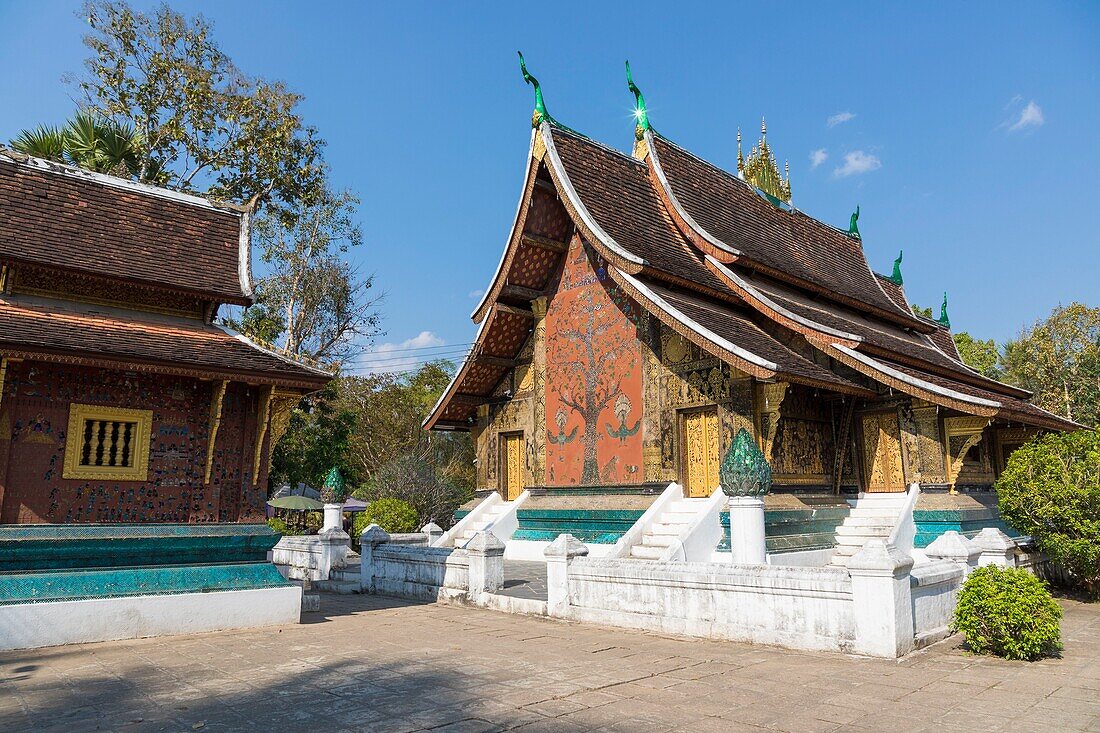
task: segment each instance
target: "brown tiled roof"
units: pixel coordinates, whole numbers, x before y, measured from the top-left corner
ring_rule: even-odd
[[[320,388],[332,378],[323,372],[283,358],[244,341],[217,327],[197,320],[26,296],[0,296],[0,354],[40,354],[47,358],[93,362],[118,362],[148,368],[152,371],[211,373],[239,379],[251,378],[259,382],[280,383],[308,388]]]
[[[879,284],[890,299],[898,306],[907,310],[911,310],[911,307],[907,300],[903,286],[895,282],[889,277],[876,272],[874,274]]]
[[[241,304],[250,304],[250,293],[243,292],[240,271],[242,212],[214,206],[195,198],[35,159],[25,159],[0,149],[0,262],[33,264],[208,296],[212,300]]]
[[[783,211],[759,195],[746,183],[654,134],[652,138],[663,170],[674,195],[686,212],[702,229],[721,242],[739,251],[741,260],[747,260],[819,287],[824,293],[833,293],[870,306],[896,318],[913,321],[907,309],[903,312],[880,288],[865,259],[860,241],[797,211]]]
[[[841,391],[865,391],[862,387],[817,364],[783,344],[764,331],[750,319],[749,312],[713,302],[678,290],[674,290],[652,283],[646,283],[652,291],[674,308],[707,330],[756,355],[776,364],[776,374],[794,381],[835,388]]]
[[[607,234],[629,252],[645,260],[649,269],[715,290],[724,291],[725,287],[701,262],[701,256],[692,249],[668,214],[649,181],[647,168],[642,162],[575,134],[551,127],[554,143],[570,181],[584,205]]]
[[[953,359],[962,360],[959,354],[951,332],[949,329],[937,326],[935,330],[928,335],[934,344],[943,352]]]

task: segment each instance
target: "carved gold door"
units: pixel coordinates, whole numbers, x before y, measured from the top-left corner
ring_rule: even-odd
[[[516,498],[524,489],[524,469],[525,441],[522,433],[513,433],[501,435],[501,488],[505,499],[510,501]]]
[[[862,420],[864,451],[864,463],[866,468],[867,492],[899,492],[905,490],[905,486],[900,443],[900,429],[897,411],[891,411],[864,415]]]
[[[682,472],[684,492],[687,497],[709,497],[719,483],[718,469],[720,464],[718,418],[716,407],[683,414],[682,422]]]

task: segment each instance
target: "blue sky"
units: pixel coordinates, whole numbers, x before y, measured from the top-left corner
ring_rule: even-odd
[[[247,73],[282,79],[307,98],[302,111],[328,141],[327,155],[337,185],[360,193],[366,243],[353,256],[388,294],[377,349],[441,347],[399,355],[445,353],[472,340],[475,329],[467,316],[494,271],[515,210],[528,142],[532,97],[518,70],[515,52],[520,48],[543,85],[548,108],[561,122],[625,151],[632,144],[631,97],[624,83],[623,60],[629,58],[657,130],[707,159],[733,168],[736,126],[754,143],[762,114],[768,118],[769,141],[780,158],[789,158],[795,206],[827,222],[844,227],[857,203],[867,256],[875,270],[888,272],[899,249],[905,249],[904,274],[911,299],[934,307],[947,289],[955,328],[1002,341],[1058,304],[1077,300],[1100,306],[1100,144],[1100,3],[773,4],[655,3],[634,0],[628,3],[395,3],[175,2],[174,7],[210,18],[222,46]],[[23,127],[62,120],[73,110],[73,92],[60,77],[80,70],[85,53],[77,2],[0,2],[0,101],[0,139],[7,140]]]

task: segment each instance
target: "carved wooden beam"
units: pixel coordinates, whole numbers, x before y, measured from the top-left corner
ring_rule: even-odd
[[[512,298],[524,301],[532,301],[544,295],[541,290],[512,284],[507,284],[502,287],[499,297],[508,298]]]
[[[467,404],[478,405],[485,403],[491,399],[487,396],[465,393],[456,393],[451,397],[451,401]]]
[[[777,437],[781,406],[790,383],[784,382],[758,384],[757,407],[760,430],[761,449],[770,465],[773,458],[772,454],[775,438]]]
[[[525,318],[535,318],[534,313],[530,310],[523,309],[498,302],[494,304],[494,308],[501,312],[510,314]]]
[[[834,494],[839,495],[843,475],[846,465],[851,429],[855,412],[855,398],[849,398],[846,403],[840,429],[834,449],[835,454],[832,487]]]
[[[211,402],[209,417],[209,432],[204,483],[209,484],[211,480],[213,459],[217,434],[221,422],[223,401],[229,380],[222,380],[214,386]]]
[[[564,252],[568,250],[568,243],[563,242],[546,237],[530,234],[524,234],[522,237],[522,242],[527,245],[559,253]]]
[[[507,368],[512,368],[516,366],[516,360],[507,358],[484,355],[479,355],[474,358],[475,363]]]
[[[0,359],[0,409],[2,409],[3,403],[5,381],[8,364],[8,360],[5,356]]]
[[[259,482],[259,471],[264,442],[268,429],[272,402],[275,390],[274,386],[270,385],[264,390],[260,400],[257,421],[257,435],[254,454],[252,477],[252,482],[254,486]]]

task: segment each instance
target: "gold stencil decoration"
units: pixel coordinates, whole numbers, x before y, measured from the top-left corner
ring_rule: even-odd
[[[905,481],[902,463],[900,440],[900,428],[897,410],[864,415],[862,419],[864,450],[864,460],[868,470],[867,492],[899,492],[905,490]]]

